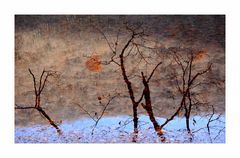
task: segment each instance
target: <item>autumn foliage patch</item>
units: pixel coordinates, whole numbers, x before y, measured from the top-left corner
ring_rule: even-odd
[[[87,60],[85,64],[88,70],[92,71],[93,72],[98,72],[102,70],[102,68],[100,60],[100,56],[98,55],[92,55],[89,60]]]

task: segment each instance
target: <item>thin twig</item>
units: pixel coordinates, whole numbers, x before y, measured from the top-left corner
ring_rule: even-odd
[[[159,62],[152,71],[150,75],[146,81],[147,81],[147,84],[149,82],[153,75],[155,71],[158,67],[158,66],[162,64],[162,62]]]
[[[32,106],[23,107],[16,104],[15,105],[15,109],[36,109],[34,108],[36,107]]]
[[[36,81],[35,77],[30,68],[28,69],[30,73],[32,76],[34,85],[35,95],[38,95],[36,85]]]
[[[77,103],[72,103],[74,104],[81,108],[95,123],[97,121],[90,113],[79,104]]]

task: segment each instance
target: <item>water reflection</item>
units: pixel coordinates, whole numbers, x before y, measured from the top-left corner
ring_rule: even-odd
[[[15,142],[18,143],[132,143],[133,138],[135,139],[134,141],[138,143],[206,143],[225,143],[225,117],[223,114],[218,120],[211,123],[210,134],[206,127],[209,117],[195,116],[196,124],[194,125],[191,117],[191,126],[192,132],[191,136],[187,131],[185,125],[185,119],[183,118],[177,117],[164,128],[164,134],[160,139],[157,135],[149,120],[148,116],[140,115],[139,120],[139,132],[137,136],[133,134],[133,124],[131,116],[121,115],[122,116],[108,117],[103,117],[99,122],[98,126],[95,127],[95,122],[91,119],[81,119],[74,121],[65,121],[59,126],[63,132],[63,134],[59,136],[54,129],[46,125],[42,126],[38,125],[30,127],[18,128],[15,129]],[[161,118],[156,118],[160,124],[166,119]],[[95,128],[94,133],[91,134],[93,128]],[[217,119],[218,115],[215,115],[213,117]]]

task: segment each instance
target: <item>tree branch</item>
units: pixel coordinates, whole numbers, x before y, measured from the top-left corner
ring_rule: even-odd
[[[195,75],[194,76],[191,80],[190,79],[189,85],[193,85],[192,84],[197,77],[207,72],[211,69],[212,63],[204,70],[205,71],[199,72]]]
[[[39,95],[38,94],[36,86],[36,81],[35,77],[30,68],[28,69],[31,75],[32,75],[34,86],[35,95]]]
[[[111,45],[111,44],[103,31],[102,31],[98,28],[94,26],[93,27],[99,32],[100,32],[106,41],[109,47],[113,53],[116,53],[116,50],[113,49]]]
[[[81,108],[94,122],[98,121],[93,117],[92,116],[90,113],[79,104],[77,103],[72,103],[74,104]]]
[[[43,70],[41,75],[40,80],[38,92],[39,94],[41,92],[42,82],[42,78],[45,72],[45,70]]]
[[[32,106],[23,107],[16,104],[15,105],[15,109],[36,109],[34,108],[36,107]]]
[[[148,83],[153,75],[158,66],[162,64],[162,62],[159,62],[152,71],[149,77],[148,76],[147,83]]]

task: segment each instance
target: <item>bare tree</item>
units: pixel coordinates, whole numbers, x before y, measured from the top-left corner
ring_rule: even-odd
[[[212,63],[208,63],[208,65],[202,70],[194,70],[194,66],[196,59],[197,61],[202,52],[201,51],[197,51],[192,49],[170,48],[169,50],[171,54],[174,63],[175,65],[176,63],[177,67],[172,67],[173,71],[173,72],[172,76],[175,81],[178,91],[182,97],[181,101],[175,113],[160,126],[163,127],[176,116],[179,114],[182,109],[184,109],[184,113],[186,120],[186,127],[189,133],[191,133],[190,125],[189,122],[193,106],[198,106],[202,104],[206,104],[194,97],[194,93],[191,91],[198,86],[202,86],[204,84],[213,84],[213,82],[206,83],[198,79],[202,76],[211,71]],[[184,57],[178,54],[181,51],[185,51],[186,57]],[[180,73],[177,72],[176,68],[181,68],[180,69]]]
[[[202,130],[207,129],[207,134],[208,132],[209,138],[211,143],[219,137],[222,132],[224,132],[225,128],[225,127],[213,125],[210,124],[214,122],[224,123],[225,125],[225,122],[221,120],[222,114],[217,114],[215,113],[215,109],[214,105],[210,104],[211,105],[207,105],[212,109],[212,113],[204,115],[204,117],[208,117],[208,121],[206,125],[206,127],[202,127],[194,131],[192,131],[192,133],[196,133]],[[212,129],[217,130],[218,130],[218,134],[217,132],[216,135],[212,135],[211,131]]]
[[[58,126],[50,117],[44,110],[41,106],[41,95],[46,84],[48,78],[56,75],[56,72],[54,71],[49,71],[43,70],[39,80],[38,88],[37,86],[37,82],[35,76],[32,72],[30,68],[28,70],[32,77],[33,81],[34,90],[35,94],[35,106],[31,106],[23,107],[16,104],[15,105],[15,109],[34,109],[36,110],[49,121],[49,122],[57,131],[60,135],[62,133],[60,128]]]
[[[82,111],[84,111],[84,113],[88,115],[95,123],[92,129],[91,135],[92,134],[93,136],[96,127],[97,127],[98,124],[100,120],[101,120],[110,104],[118,95],[112,95],[114,96],[110,97],[111,98],[107,100],[106,104],[104,104],[102,103],[102,99],[103,98],[99,97],[98,98],[99,103],[102,108],[99,116],[98,114],[95,110],[94,114],[91,113],[87,110],[81,105],[78,103],[72,103],[74,104],[81,108]]]
[[[150,93],[149,82],[152,76],[152,75],[156,69],[161,63],[159,63],[152,72],[148,79],[146,79],[143,72],[141,72],[142,76],[142,82],[145,88],[144,87],[143,93],[145,101],[145,105],[144,103],[141,104],[142,106],[147,112],[151,121],[153,124],[155,130],[160,137],[163,133],[160,126],[159,125],[154,116],[153,110],[152,108],[151,97]]]
[[[147,64],[152,64],[147,61],[147,57],[145,55],[144,57],[143,49],[148,50],[149,53],[151,51],[156,48],[145,45],[144,44],[144,40],[145,42],[147,36],[142,28],[142,24],[141,24],[137,26],[129,26],[126,22],[125,26],[125,30],[128,32],[129,36],[125,43],[120,43],[119,40],[119,36],[120,28],[118,31],[116,40],[114,42],[110,42],[110,41],[104,33],[99,29],[95,27],[94,28],[98,30],[104,38],[106,41],[110,49],[112,54],[111,59],[107,62],[104,63],[107,64],[111,64],[111,63],[115,64],[120,67],[123,79],[127,87],[130,100],[131,100],[133,113],[134,133],[137,137],[138,129],[138,107],[144,96],[145,102],[145,104],[141,104],[142,106],[147,112],[151,121],[153,124],[154,128],[159,136],[163,134],[158,123],[155,118],[153,113],[151,100],[150,93],[149,83],[155,71],[162,63],[162,61],[158,62],[151,72],[148,78],[146,77],[142,71],[141,71],[140,75],[142,79],[143,89],[138,99],[136,99],[136,93],[133,88],[132,83],[130,76],[128,71],[127,73],[128,68],[125,63],[126,59],[138,55],[139,55],[139,61],[132,61],[137,64],[138,64],[142,61],[143,61]],[[136,136],[133,140],[135,142],[136,140]],[[119,48],[120,44],[123,47]]]
[[[168,48],[156,47],[150,46],[146,43],[148,36],[143,29],[142,24],[135,26],[129,26],[126,22],[125,26],[125,30],[129,33],[128,39],[121,43],[119,39],[120,28],[117,34],[117,38],[112,42],[103,31],[95,27],[94,28],[98,30],[104,38],[107,44],[110,49],[112,55],[109,61],[103,63],[106,64],[110,64],[112,63],[120,67],[123,79],[127,87],[129,97],[132,103],[133,116],[134,128],[134,133],[137,134],[138,132],[138,109],[139,103],[145,109],[153,125],[155,130],[160,137],[163,134],[162,129],[171,121],[183,110],[186,121],[186,127],[188,132],[191,133],[190,124],[190,119],[193,107],[199,107],[197,106],[208,104],[196,98],[193,89],[200,87],[204,85],[217,84],[218,81],[207,81],[203,79],[210,71],[211,73],[212,63],[210,62],[203,64],[206,64],[205,68],[195,69],[196,66],[199,66],[198,61],[202,59],[206,55],[204,51],[199,50],[191,48],[172,47]],[[144,72],[140,70],[141,75],[137,75],[137,73],[135,70],[135,76],[141,77],[142,81],[143,89],[138,98],[136,98],[136,91],[134,91],[131,75],[132,75],[129,70],[130,68],[125,63],[129,58],[134,57],[138,54],[139,62],[133,61],[135,63],[145,62],[145,65],[152,65],[154,62],[149,61],[145,54],[144,55],[144,50],[148,52],[150,56],[156,54],[166,54],[167,58],[171,60],[175,67],[168,65],[173,68],[173,80],[175,81],[177,89],[181,97],[179,104],[176,109],[170,117],[166,119],[166,121],[159,125],[154,116],[152,107],[151,94],[149,83],[156,70],[162,63],[158,57],[158,63],[157,63],[147,78]],[[145,104],[140,102],[145,98]],[[176,69],[180,69],[177,73]],[[182,56],[180,52],[183,52]]]

